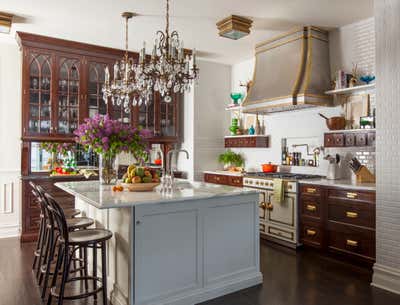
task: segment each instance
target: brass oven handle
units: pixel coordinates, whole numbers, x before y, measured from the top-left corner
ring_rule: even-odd
[[[268,203],[267,205],[267,209],[270,211],[274,210],[273,209],[273,207],[272,203]]]
[[[311,229],[307,229],[306,232],[307,235],[310,236],[315,236],[316,235],[316,231]]]
[[[316,206],[311,204],[307,204],[306,209],[311,212],[315,212],[317,208],[316,207]]]
[[[349,218],[356,218],[358,217],[358,213],[354,212],[346,211],[346,217]]]
[[[314,188],[307,188],[306,191],[308,193],[314,193],[312,194],[316,193],[316,189]]]
[[[357,193],[347,192],[346,197],[352,199],[357,198],[358,194]]]
[[[259,206],[261,208],[264,210],[268,209],[267,208],[267,204],[265,202],[261,202]]]
[[[347,239],[346,242],[346,243],[348,246],[357,247],[358,245],[358,241],[354,241],[354,240]]]

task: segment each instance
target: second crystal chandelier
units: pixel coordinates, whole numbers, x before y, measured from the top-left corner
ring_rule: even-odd
[[[160,30],[156,32],[156,36],[155,43],[152,50],[152,54],[150,58],[146,57],[145,43],[140,53],[138,64],[134,66],[135,76],[139,86],[145,88],[152,87],[154,90],[159,92],[165,102],[171,102],[173,93],[182,93],[189,90],[194,80],[198,78],[199,69],[196,64],[196,51],[185,51],[183,43],[180,39],[177,31],[169,32],[169,0],[166,0],[166,27],[165,32]]]

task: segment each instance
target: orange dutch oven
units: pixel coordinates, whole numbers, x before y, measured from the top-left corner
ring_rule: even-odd
[[[267,164],[262,164],[262,171],[266,173],[272,173],[277,171],[277,165],[276,165],[269,163]]]

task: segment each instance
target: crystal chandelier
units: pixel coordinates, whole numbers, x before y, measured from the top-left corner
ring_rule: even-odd
[[[183,42],[179,38],[178,31],[169,32],[169,0],[166,0],[166,27],[165,32],[160,30],[156,32],[156,37],[154,46],[152,51],[152,55],[146,58],[145,44],[140,52],[139,61],[133,68],[138,86],[148,91],[150,87],[159,92],[163,99],[167,103],[172,101],[172,94],[177,93],[182,93],[189,90],[194,80],[198,79],[199,70],[196,64],[196,51],[194,48],[193,52],[185,52]]]
[[[105,82],[102,89],[103,95],[103,99],[107,105],[110,98],[112,103],[111,104],[120,106],[122,103],[126,113],[130,113],[131,102],[133,106],[140,105],[144,102],[146,105],[150,102],[153,92],[153,88],[149,82],[138,82],[134,72],[135,68],[135,64],[133,58],[129,58],[128,49],[128,21],[137,14],[129,12],[125,12],[121,14],[125,21],[125,54],[123,58],[115,63],[113,69],[113,78],[111,81],[109,68],[105,67]]]

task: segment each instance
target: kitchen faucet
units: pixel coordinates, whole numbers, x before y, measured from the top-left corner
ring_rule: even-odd
[[[177,155],[177,157],[180,152],[184,152],[186,154],[186,158],[189,159],[189,153],[187,150],[183,149],[172,149],[174,150],[170,150],[167,154],[166,161],[166,169],[165,173],[168,175],[169,175],[171,187],[173,188],[174,186],[174,177],[172,165],[171,166],[172,161],[172,157],[175,152]],[[162,178],[165,179],[165,178],[166,177]]]

